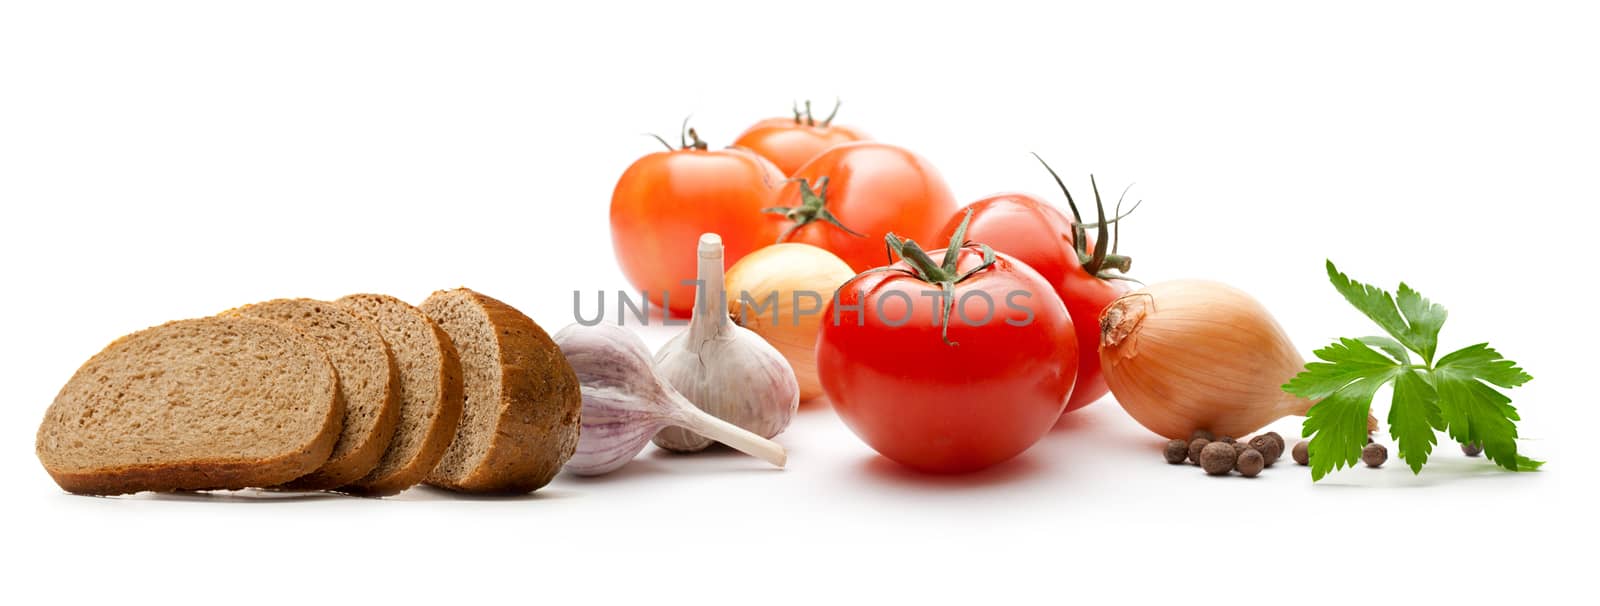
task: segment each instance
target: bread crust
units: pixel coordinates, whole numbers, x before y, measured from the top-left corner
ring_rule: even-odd
[[[346,304],[347,300],[363,297],[377,297],[406,306],[431,329],[442,362],[438,368],[440,392],[439,410],[426,430],[419,450],[404,467],[380,477],[369,476],[335,490],[356,495],[378,497],[394,495],[423,482],[443,457],[454,438],[464,404],[463,376],[459,355],[448,335],[422,311],[396,298],[386,295],[360,294],[342,297],[338,302]],[[401,378],[397,366],[391,376],[393,383],[391,391],[399,398]],[[384,453],[378,455],[380,461]]]
[[[64,490],[77,494],[104,495],[128,494],[145,491],[204,490],[237,489],[277,485],[306,474],[320,467],[330,456],[342,428],[343,404],[338,387],[338,378],[329,355],[309,337],[298,331],[265,321],[247,318],[231,320],[269,325],[296,340],[322,358],[323,363],[320,367],[327,375],[332,388],[321,428],[313,439],[296,451],[267,459],[243,460],[220,458],[206,458],[157,464],[117,466],[86,472],[52,469],[45,461],[45,439],[49,416],[49,411],[36,436],[36,452],[49,475]],[[203,319],[172,321],[147,330],[157,330],[184,322],[212,321]],[[118,338],[97,356],[145,330]]]
[[[91,473],[76,473],[46,469],[59,486],[68,492],[91,495],[117,495],[148,491],[169,492],[179,490],[230,490],[251,487],[274,486],[303,475],[308,468],[314,469],[327,459],[339,434],[339,425],[332,415],[318,439],[299,452],[272,459],[256,461],[200,460],[158,465],[117,467]]]
[[[501,369],[500,401],[493,439],[486,453],[471,471],[459,478],[446,477],[436,472],[428,477],[428,484],[462,492],[516,494],[534,491],[549,483],[575,451],[578,439],[581,397],[575,373],[549,335],[531,319],[514,308],[492,297],[461,288],[485,313],[494,330]],[[450,291],[439,291],[434,296],[446,295]]]

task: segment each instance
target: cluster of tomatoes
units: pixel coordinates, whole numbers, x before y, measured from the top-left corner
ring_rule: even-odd
[[[1014,457],[1042,438],[1062,414],[1094,402],[1107,392],[1098,355],[1099,313],[1126,290],[1120,278],[1129,260],[1107,249],[1107,228],[1122,217],[1107,217],[1096,190],[1097,218],[1086,224],[1064,184],[1070,216],[1038,197],[1019,193],[994,195],[960,207],[940,174],[926,159],[907,149],[870,139],[863,131],[813,118],[808,109],[756,123],[726,149],[710,149],[691,128],[682,132],[678,146],[642,157],[625,171],[612,195],[611,222],[615,252],[626,277],[654,303],[676,315],[689,315],[694,302],[695,244],[701,233],[720,233],[729,263],[776,241],[806,243],[832,252],[859,274],[838,288],[824,313],[815,353],[819,378],[837,413],[858,436],[889,459],[929,472],[974,471]]]

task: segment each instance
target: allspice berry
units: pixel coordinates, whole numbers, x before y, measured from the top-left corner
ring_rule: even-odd
[[[1187,451],[1188,459],[1193,463],[1197,465],[1201,464],[1201,457],[1202,451],[1206,446],[1210,444],[1210,441],[1204,438],[1196,438],[1189,442]]]
[[[1164,454],[1166,461],[1170,464],[1179,464],[1184,462],[1188,455],[1188,443],[1180,439],[1173,439],[1166,444]]]
[[[1372,443],[1367,445],[1363,448],[1361,457],[1363,462],[1368,466],[1374,468],[1381,467],[1387,460],[1387,448],[1381,444],[1376,443]]]
[[[1301,440],[1292,448],[1292,457],[1297,464],[1304,466],[1309,464],[1309,454],[1308,452],[1309,440]]]
[[[1236,442],[1221,442],[1229,445],[1234,450],[1234,454],[1236,457],[1246,449],[1248,445],[1244,443],[1235,441]]]
[[[1235,438],[1231,436],[1224,435],[1219,437],[1216,441],[1226,443],[1232,443],[1236,442]]]
[[[1224,475],[1233,470],[1238,457],[1230,444],[1219,442],[1213,442],[1208,444],[1202,449],[1200,465],[1208,475]]]
[[[1461,443],[1461,449],[1464,454],[1469,457],[1475,457],[1480,455],[1483,450],[1481,445],[1476,443]]]
[[[1265,457],[1257,450],[1253,448],[1246,448],[1237,458],[1235,465],[1240,474],[1246,477],[1256,477],[1262,470],[1265,466]]]
[[[1249,447],[1255,449],[1263,456],[1265,466],[1269,466],[1282,456],[1284,445],[1283,438],[1274,432],[1257,435],[1249,441]]]
[[[1210,431],[1203,429],[1198,429],[1191,433],[1190,440],[1203,439],[1208,442],[1215,440],[1215,436]]]

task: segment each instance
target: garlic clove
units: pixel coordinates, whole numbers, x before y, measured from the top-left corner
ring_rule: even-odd
[[[584,326],[574,323],[558,332],[553,338],[578,376],[583,403],[579,443],[564,469],[579,475],[601,475],[618,469],[633,459],[660,430],[674,426],[685,427],[781,467],[786,464],[786,453],[782,446],[709,415],[697,408],[657,375],[647,347],[634,332],[612,325]]]
[[[728,316],[721,240],[717,234],[704,234],[698,246],[700,287],[688,329],[673,338],[656,355],[656,370],[664,380],[695,406],[712,416],[767,438],[782,432],[791,422],[799,404],[799,383],[792,368],[779,351],[753,331],[734,324]],[[694,452],[706,448],[713,441],[693,431],[677,428],[665,428],[653,440],[659,447],[680,452]]]

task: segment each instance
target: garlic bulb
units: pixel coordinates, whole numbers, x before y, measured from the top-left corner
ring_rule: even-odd
[[[1243,436],[1287,415],[1304,416],[1314,402],[1285,393],[1281,387],[1305,367],[1303,359],[1270,313],[1250,295],[1224,284],[1199,280],[1181,280],[1153,284],[1113,301],[1101,314],[1100,356],[1109,388],[1122,407],[1147,429],[1170,439],[1187,439],[1194,431],[1204,429],[1219,435]]]
[[[582,399],[580,438],[576,450],[564,469],[580,475],[600,475],[616,470],[634,458],[658,431],[669,426],[684,427],[781,467],[786,464],[786,453],[781,446],[709,415],[697,408],[655,374],[647,347],[633,332],[613,325],[584,326],[573,323],[557,333],[553,338],[578,377]]]
[[[786,359],[794,371],[798,382],[801,402],[820,396],[823,392],[817,373],[815,354],[817,339],[827,302],[835,289],[856,275],[849,265],[830,252],[815,246],[799,243],[778,243],[757,250],[745,256],[727,270],[725,282],[730,314],[738,324],[755,332],[772,344]]]
[[[766,438],[774,437],[788,426],[799,404],[799,385],[791,366],[777,350],[757,334],[732,322],[727,313],[723,248],[720,236],[709,233],[701,236],[698,247],[698,279],[701,283],[696,292],[696,302],[688,328],[668,342],[656,355],[656,370],[665,381],[702,410]],[[656,435],[653,442],[662,448],[682,452],[700,451],[710,445],[713,440],[679,428],[666,428]]]

